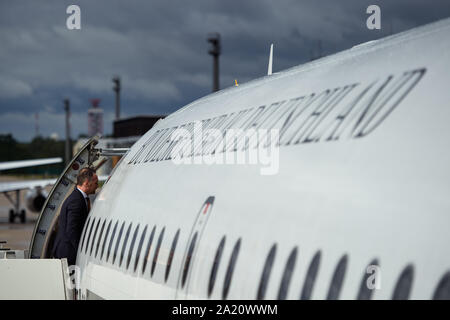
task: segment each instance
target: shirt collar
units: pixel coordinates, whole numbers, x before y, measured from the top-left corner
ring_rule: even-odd
[[[78,191],[80,191],[85,199],[88,197],[86,193],[77,187]]]

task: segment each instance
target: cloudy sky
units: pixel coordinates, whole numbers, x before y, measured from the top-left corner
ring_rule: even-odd
[[[0,134],[11,133],[19,141],[30,141],[35,135],[35,113],[39,114],[40,135],[48,136],[55,132],[64,139],[64,123],[63,98],[69,98],[71,102],[71,126],[72,138],[87,132],[87,112],[92,98],[99,98],[105,113],[105,134],[111,133],[114,114],[114,95],[111,78],[118,74],[122,81],[121,117],[149,114],[169,114],[186,104],[211,92],[212,82],[212,58],[208,53],[207,35],[211,32],[220,32],[222,41],[222,54],[220,58],[220,87],[225,88],[234,85],[234,78],[240,83],[265,75],[267,69],[269,46],[274,43],[274,72],[307,62],[312,56],[333,54],[357,44],[389,35],[450,16],[450,0],[320,0],[165,0],[161,1],[103,0],[72,1],[50,0],[0,0]],[[66,26],[67,6],[75,4],[81,8],[81,30],[68,30]],[[381,7],[381,30],[367,30],[367,7],[373,3]]]

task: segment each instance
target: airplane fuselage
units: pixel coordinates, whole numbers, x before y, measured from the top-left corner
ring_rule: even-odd
[[[427,299],[444,297],[449,284],[450,258],[448,254],[450,215],[450,130],[449,124],[450,23],[449,19],[364,45],[279,73],[224,90],[196,101],[160,121],[140,139],[122,159],[96,199],[83,233],[76,264],[81,268],[81,290],[83,298],[132,299],[365,299]],[[242,142],[250,130],[274,130],[279,134],[276,146],[261,137],[256,146],[270,153],[272,147],[278,149],[277,163],[242,163],[226,164],[226,157],[252,148],[246,143],[240,145],[203,135],[196,141],[199,132],[215,132],[224,139],[229,129],[243,130]],[[186,148],[179,151],[173,136],[181,131],[192,134],[192,139],[183,137]],[[214,164],[206,164],[205,157],[216,156]],[[272,165],[272,170],[265,174],[264,169]],[[216,162],[222,157],[224,164]]]

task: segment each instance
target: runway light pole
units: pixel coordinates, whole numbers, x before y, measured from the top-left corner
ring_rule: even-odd
[[[66,115],[66,133],[65,152],[65,162],[66,166],[68,165],[72,158],[71,146],[70,137],[70,123],[69,119],[70,115],[70,100],[68,99],[64,99],[64,107]]]
[[[115,85],[114,85],[113,89],[116,94],[116,110],[115,108],[116,114],[116,120],[119,120],[120,118],[120,92],[121,88],[120,79],[119,77],[115,77],[111,80],[113,81]]]
[[[212,91],[214,92],[219,91],[219,56],[221,53],[221,47],[220,34],[218,33],[210,33],[207,41],[211,43],[212,45],[211,49],[207,52],[213,56],[213,87]]]

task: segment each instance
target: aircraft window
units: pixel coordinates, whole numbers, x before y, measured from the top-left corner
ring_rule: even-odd
[[[413,280],[413,267],[412,265],[408,265],[403,271],[401,275],[400,276],[395,288],[392,299],[395,300],[408,300],[411,289]]]
[[[105,219],[102,225],[99,236],[97,242],[97,244],[95,254],[95,259],[97,256],[98,252],[100,245],[100,244],[102,237],[105,225],[106,225],[106,219]]]
[[[165,281],[167,281],[170,271],[177,243],[179,236],[180,230],[179,228],[173,240],[172,244],[168,259],[167,264],[165,277]]]
[[[107,253],[106,262],[110,259],[109,258],[110,255],[113,242],[117,228],[118,224],[118,221],[117,221],[113,229],[113,230],[110,240]]]
[[[357,298],[359,300],[370,300],[373,294],[374,290],[373,288],[371,289],[369,288],[368,283],[369,278],[374,276],[375,275],[379,275],[372,272],[367,273],[367,269],[364,270],[364,275],[362,280]],[[370,266],[379,266],[378,260],[374,259],[369,265]]]
[[[184,288],[185,283],[189,269],[190,264],[191,260],[192,254],[194,250],[197,237],[197,231],[192,238],[188,251],[186,258],[184,267],[183,271],[182,280],[182,288]]]
[[[230,285],[231,285],[232,277],[239,251],[241,242],[241,238],[239,238],[234,247],[232,253],[229,263],[227,271],[225,277],[223,291],[222,295],[223,299],[226,299],[228,294]]]
[[[166,227],[164,227],[161,232],[158,239],[157,246],[154,253],[154,256],[152,264],[151,273],[151,275],[152,277],[156,266],[157,259],[159,254],[159,252],[162,242],[164,234],[165,228]]]
[[[216,278],[218,267],[219,266],[225,242],[226,237],[224,235],[218,247],[213,264],[210,276],[208,288],[208,297],[210,296],[213,290]]]
[[[150,238],[149,238],[146,250],[144,257],[144,261],[142,269],[142,273],[144,274],[149,257],[151,247],[155,232],[156,228],[156,226],[154,226],[151,233]]]
[[[257,294],[257,299],[260,300],[264,299],[265,293],[270,275],[274,260],[276,252],[276,244],[274,244],[271,248],[267,257],[261,277],[260,283]]]
[[[102,247],[100,258],[101,261],[103,258],[104,251],[106,243],[109,233],[112,222],[112,220],[111,220],[108,225],[105,235],[103,242]]]
[[[122,247],[121,254],[120,258],[119,267],[121,267],[123,259],[125,252],[126,246],[128,241],[129,235],[131,231],[132,225],[132,223],[130,223],[126,234],[125,236],[124,243]]]
[[[437,287],[434,294],[433,299],[434,300],[449,300],[450,298],[450,272],[447,272],[442,278]]]
[[[348,258],[345,254],[340,260],[335,270],[330,286],[327,297],[327,300],[337,300],[339,296],[342,286],[344,278],[347,265]]]
[[[301,294],[300,299],[303,300],[308,300],[311,298],[312,292],[318,271],[320,263],[321,256],[321,252],[317,251],[312,260],[310,264],[306,275],[305,280]]]
[[[125,221],[123,222],[118,235],[118,239],[117,239],[115,248],[113,258],[112,264],[114,264],[116,259],[118,248],[119,247],[122,235],[125,224]]]
[[[95,226],[95,219],[96,221],[95,217],[92,221],[92,222],[90,226],[88,235],[86,243],[85,250],[84,249],[85,254],[87,254],[88,246],[89,246],[90,238],[92,231],[94,224]]]
[[[101,220],[100,217],[95,228],[94,235],[93,233],[92,241],[90,247],[90,251],[89,255],[91,256],[92,255],[92,251],[94,247],[94,244],[98,230],[98,229],[100,225]]]
[[[128,270],[132,255],[132,254],[134,247],[137,236],[139,229],[139,225],[138,225],[135,230],[133,237],[128,254],[126,269]]]
[[[137,250],[135,260],[134,272],[136,272],[140,257],[140,255],[142,248],[145,237],[147,230],[148,225],[146,225],[142,234],[141,237]]]
[[[81,254],[84,243],[87,231],[89,227],[91,221],[90,216],[87,220],[87,222],[85,224],[83,235],[82,234],[81,246],[79,246],[80,249],[79,250]]]
[[[278,300],[285,300],[288,293],[289,286],[294,268],[296,262],[297,252],[297,247],[295,247],[291,252],[291,253],[286,264],[279,291],[278,296]]]

